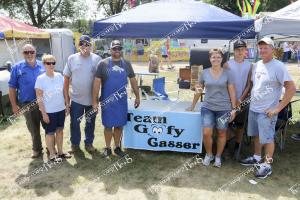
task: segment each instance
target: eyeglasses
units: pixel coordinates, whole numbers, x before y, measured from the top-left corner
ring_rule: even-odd
[[[81,43],[80,46],[90,47],[92,45],[89,43]]]
[[[49,65],[55,65],[57,63],[55,62],[44,62],[44,64]]]
[[[122,49],[122,47],[115,47],[111,49],[114,51],[121,51]]]
[[[35,51],[23,51],[23,52],[25,55],[32,54],[32,55],[35,54]]]

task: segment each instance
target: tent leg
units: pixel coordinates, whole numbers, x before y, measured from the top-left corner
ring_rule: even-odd
[[[14,65],[15,61],[12,50],[8,44],[6,39],[5,38],[5,42],[8,49],[10,53],[10,56]]]

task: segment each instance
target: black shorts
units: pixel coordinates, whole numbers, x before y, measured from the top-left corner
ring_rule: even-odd
[[[163,58],[168,58],[168,55],[162,55]]]
[[[50,122],[47,124],[44,122],[42,123],[43,127],[45,130],[46,134],[53,135],[54,135],[57,129],[63,130],[62,129],[64,128],[65,116],[65,110],[63,110],[58,112],[52,113],[47,113],[49,117]]]
[[[235,119],[230,123],[230,126],[234,126],[238,128],[243,128],[248,119],[249,106],[247,106],[243,108],[241,112],[237,112]]]

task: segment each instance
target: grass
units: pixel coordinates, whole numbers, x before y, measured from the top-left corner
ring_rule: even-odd
[[[127,149],[128,153],[133,162],[127,164],[117,171],[101,177],[97,183],[93,181],[109,167],[119,160],[116,156],[109,160],[103,159],[99,153],[92,156],[84,150],[79,154],[57,166],[37,175],[32,177],[26,184],[18,185],[17,182],[25,176],[29,176],[34,170],[40,168],[43,164],[43,160],[47,159],[45,155],[42,159],[34,160],[30,159],[31,147],[31,139],[26,127],[24,118],[20,118],[16,124],[10,125],[6,123],[0,124],[0,154],[1,158],[0,171],[0,199],[81,199],[147,199],[151,200],[166,199],[290,199],[299,199],[300,187],[295,195],[288,189],[300,181],[299,160],[299,143],[290,139],[291,134],[300,132],[300,123],[295,123],[288,128],[286,147],[282,153],[277,147],[274,158],[273,175],[265,180],[254,179],[251,173],[246,175],[238,182],[228,187],[226,192],[217,191],[219,187],[235,179],[237,175],[248,169],[233,160],[225,161],[221,169],[210,167],[196,166],[188,170],[184,171],[161,186],[161,190],[153,194],[147,190],[148,186],[155,184],[172,172],[177,170],[195,154],[168,152],[156,152]],[[94,146],[102,151],[104,145],[103,128],[98,114]],[[167,77],[167,91],[176,91],[177,72],[163,72],[159,75]],[[64,133],[64,149],[68,150],[70,143],[69,117],[67,117]],[[300,119],[300,102],[293,104],[293,114],[295,121]],[[192,92],[180,91],[180,99],[191,101]],[[253,147],[245,145],[242,152],[243,156],[247,156]],[[294,78],[300,75],[296,68],[289,66]],[[252,179],[258,182],[255,186],[248,182]],[[146,78],[144,83],[150,85],[151,80]],[[176,92],[170,96],[176,99]],[[82,133],[84,133],[82,125]]]

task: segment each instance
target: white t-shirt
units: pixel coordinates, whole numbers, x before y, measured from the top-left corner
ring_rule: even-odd
[[[264,64],[262,60],[257,62],[253,67],[252,76],[251,78],[253,82],[253,87],[251,93],[251,97],[250,110],[255,112],[262,113],[268,109],[276,107],[278,104],[282,93],[282,89],[285,81],[292,81],[292,80],[284,64],[276,59],[273,59],[269,62]]]
[[[290,51],[289,45],[288,42],[284,42],[283,45],[284,52],[286,52]]]
[[[229,68],[230,70],[233,74],[235,84],[236,92],[236,98],[239,99],[240,99],[245,88],[247,83],[248,77],[249,72],[251,68],[251,64],[250,62],[245,60],[241,63],[236,62],[234,59],[228,61]]]
[[[65,106],[63,92],[63,82],[64,84],[63,76],[59,73],[54,72],[54,77],[50,77],[46,75],[46,73],[43,74],[39,76],[38,77],[35,84],[35,88],[41,89],[43,92],[43,97],[42,101],[43,101],[46,113],[52,113],[61,111],[65,109]]]

